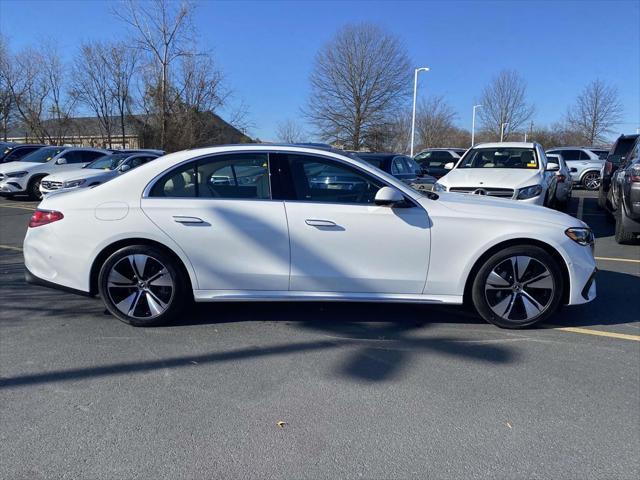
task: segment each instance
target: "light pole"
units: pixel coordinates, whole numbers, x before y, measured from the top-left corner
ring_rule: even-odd
[[[505,126],[509,127],[509,123],[502,123],[501,126],[501,131],[500,142],[504,142],[503,141]]]
[[[480,104],[473,106],[472,123],[471,142],[471,147],[475,146],[474,145],[475,133],[475,125],[476,109],[482,107],[482,106],[483,105]]]
[[[418,72],[423,71],[428,72],[430,68],[426,67],[415,68],[414,75],[414,80],[413,103],[412,119],[411,134],[410,156],[413,157],[414,151],[415,125],[416,105],[417,88],[417,84]]]

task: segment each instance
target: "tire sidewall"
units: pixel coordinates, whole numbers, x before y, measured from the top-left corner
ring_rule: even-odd
[[[477,272],[472,288],[472,301],[478,313],[488,322],[503,328],[517,329],[527,327],[545,320],[551,316],[557,310],[560,305],[565,286],[563,281],[561,269],[556,260],[542,248],[532,245],[509,247],[496,253],[487,259]],[[538,316],[522,322],[506,320],[494,313],[486,301],[485,292],[485,286],[488,275],[497,265],[506,259],[515,256],[529,256],[543,263],[551,273],[554,284],[554,295],[548,308]]]
[[[36,177],[30,180],[28,184],[28,194],[31,199],[36,200],[42,200],[43,196],[39,189],[40,183],[44,177],[40,176],[41,177]]]
[[[183,273],[173,258],[162,250],[155,247],[139,245],[121,248],[109,256],[100,269],[98,280],[99,293],[108,311],[121,321],[130,325],[143,327],[167,324],[174,320],[185,304],[187,297],[187,282]],[[121,313],[109,297],[107,289],[108,276],[114,265],[123,258],[135,254],[143,254],[154,258],[161,262],[167,269],[172,279],[174,286],[173,296],[167,309],[159,316],[148,319],[140,319],[127,316]]]

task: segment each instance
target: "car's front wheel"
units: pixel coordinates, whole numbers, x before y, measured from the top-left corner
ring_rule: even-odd
[[[506,248],[487,259],[478,271],[472,286],[472,298],[474,306],[480,315],[487,321],[503,328],[522,328],[544,320],[554,313],[560,303],[564,287],[560,268],[556,260],[542,248],[531,245],[525,245]]]
[[[598,190],[600,186],[601,179],[599,173],[594,171],[595,172],[589,172],[584,175],[582,179],[582,185],[586,190],[593,191]]]
[[[105,262],[100,270],[98,282],[101,296],[108,310],[121,321],[136,326],[152,326],[167,323],[174,319],[184,305],[188,295],[187,288],[188,282],[174,258],[158,248],[143,245],[124,247],[113,253]]]
[[[37,177],[30,180],[28,185],[27,192],[31,200],[41,200],[43,196],[40,190],[40,184],[43,177]]]

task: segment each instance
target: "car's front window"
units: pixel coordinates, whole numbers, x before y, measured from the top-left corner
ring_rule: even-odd
[[[470,150],[465,156],[457,168],[488,168],[511,169],[538,169],[539,165],[535,151],[530,148],[518,148],[499,147],[495,148],[481,148]]]
[[[22,162],[43,163],[50,161],[54,157],[65,149],[62,147],[43,147],[25,156],[21,160]]]
[[[129,156],[131,156],[127,154],[112,154],[108,155],[105,155],[95,160],[86,166],[85,168],[96,169],[102,169],[113,170],[119,166],[121,162]]]

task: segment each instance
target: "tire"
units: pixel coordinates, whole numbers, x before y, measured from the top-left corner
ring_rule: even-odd
[[[41,177],[36,177],[31,179],[28,184],[27,191],[30,200],[42,200],[42,194],[39,189],[41,180],[45,177],[39,176]]]
[[[599,172],[591,171],[584,174],[581,180],[581,184],[583,188],[590,191],[594,191],[599,190],[601,180]]]
[[[621,216],[624,213],[618,212],[615,216],[615,239],[617,243],[622,244],[627,244],[632,243],[635,239],[635,234],[631,232],[627,232],[624,228]]]
[[[522,245],[507,248],[493,255],[485,261],[478,271],[473,281],[472,290],[472,301],[477,312],[488,322],[503,328],[513,329],[526,327],[545,320],[557,310],[560,304],[564,288],[561,270],[556,260],[542,248],[531,245]]]
[[[99,291],[107,309],[118,319],[130,325],[144,327],[171,323],[186,305],[190,293],[186,290],[189,282],[176,260],[162,250],[152,246],[137,245],[122,248],[107,258],[100,271],[98,281]]]

